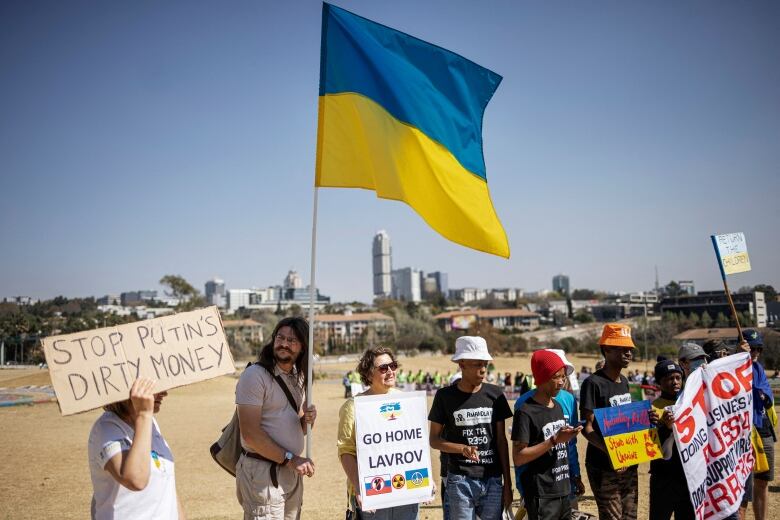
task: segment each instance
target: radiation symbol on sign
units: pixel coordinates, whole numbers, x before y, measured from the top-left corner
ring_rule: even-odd
[[[399,489],[403,488],[405,484],[405,480],[404,476],[400,474],[397,474],[393,476],[392,480],[392,484],[393,488],[398,489]]]
[[[383,490],[384,486],[384,479],[381,477],[377,477],[372,480],[372,488],[377,491]]]
[[[411,478],[412,483],[416,486],[418,486],[422,485],[423,481],[423,476],[421,472],[416,472],[412,473]]]

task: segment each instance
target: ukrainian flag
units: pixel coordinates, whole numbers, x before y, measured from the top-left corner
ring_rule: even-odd
[[[509,258],[509,247],[506,235],[493,207],[487,184],[482,145],[482,121],[484,109],[501,81],[500,76],[454,53],[328,4],[323,4],[317,159],[315,185],[321,187],[362,188],[375,191],[378,197],[406,202],[434,229],[448,239],[468,247]]]

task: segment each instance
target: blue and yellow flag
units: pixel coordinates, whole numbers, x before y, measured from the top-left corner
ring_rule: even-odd
[[[484,109],[501,81],[500,76],[454,53],[325,3],[323,9],[317,157],[315,185],[321,187],[363,188],[375,191],[378,197],[406,202],[434,229],[448,239],[468,247],[509,258],[509,247],[506,235],[493,206],[487,185],[482,143],[482,122]]]

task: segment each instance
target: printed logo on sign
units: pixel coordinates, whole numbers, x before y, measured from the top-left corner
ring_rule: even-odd
[[[481,407],[477,408],[456,410],[453,414],[456,426],[471,426],[479,424],[491,423],[492,417],[492,407]]]
[[[561,428],[565,426],[565,421],[561,420],[550,422],[543,426],[542,431],[543,429],[544,439],[546,440],[554,436]]]
[[[396,420],[401,414],[401,407],[400,402],[392,402],[390,403],[385,403],[380,406],[380,414],[387,420]]]
[[[429,485],[428,468],[419,468],[421,469],[410,470],[405,472],[407,484],[407,489],[412,489],[426,487]]]
[[[392,480],[392,484],[393,488],[398,489],[399,489],[403,488],[406,482],[405,478],[402,474],[397,474],[393,476]]]
[[[368,477],[364,479],[364,483],[367,497],[368,496],[384,494],[392,492],[392,488],[389,474],[387,475],[383,475]]]
[[[632,401],[631,396],[628,392],[627,394],[622,394],[610,397],[609,400],[610,406],[614,407],[626,404],[630,404]]]

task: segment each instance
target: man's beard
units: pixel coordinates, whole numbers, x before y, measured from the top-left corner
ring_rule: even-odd
[[[295,360],[295,355],[288,349],[278,348],[274,350],[274,358],[276,362],[281,362],[286,363]]]

